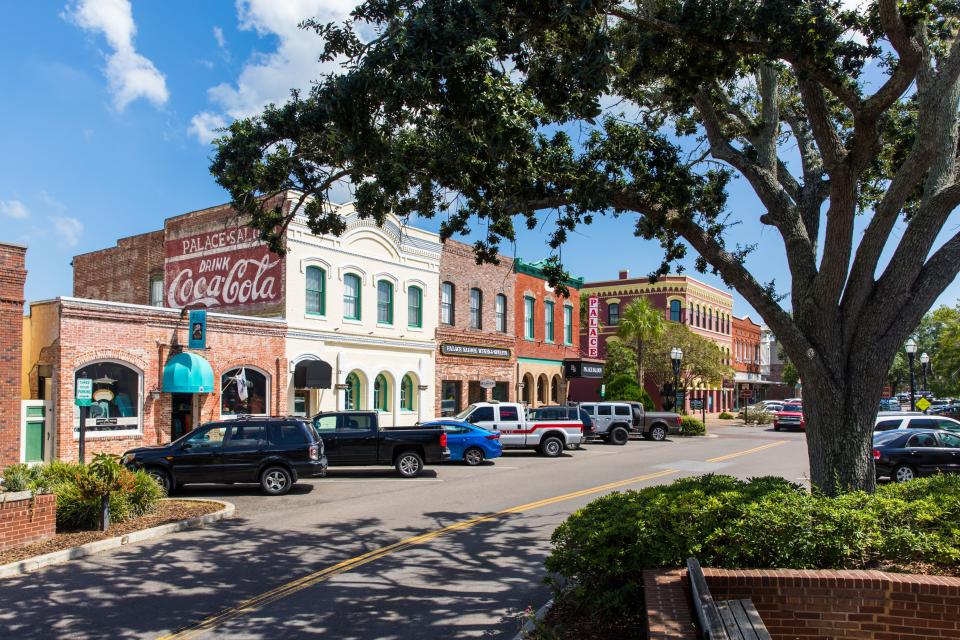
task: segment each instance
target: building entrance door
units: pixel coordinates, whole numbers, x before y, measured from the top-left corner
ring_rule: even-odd
[[[194,394],[175,393],[172,394],[171,423],[171,441],[179,438],[189,432],[194,428],[193,408]]]

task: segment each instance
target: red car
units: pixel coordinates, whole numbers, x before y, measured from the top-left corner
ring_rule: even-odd
[[[773,427],[775,431],[779,431],[783,428],[798,428],[805,431],[805,420],[803,415],[802,404],[784,404],[781,410],[775,414],[773,421]]]

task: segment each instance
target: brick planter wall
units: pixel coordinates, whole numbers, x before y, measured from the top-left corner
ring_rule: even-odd
[[[44,540],[54,537],[56,530],[56,497],[52,494],[47,494],[32,496],[30,492],[0,493],[0,551],[10,548]]]
[[[712,595],[717,600],[751,598],[774,639],[781,640],[828,638],[839,640],[917,640],[931,638],[960,638],[960,578],[886,573],[877,571],[724,570],[704,568],[704,573]],[[675,638],[696,638],[685,569],[643,572],[650,639]]]

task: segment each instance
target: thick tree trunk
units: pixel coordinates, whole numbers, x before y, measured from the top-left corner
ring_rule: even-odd
[[[872,434],[886,371],[876,359],[865,355],[862,359],[852,358],[847,361],[853,363],[831,380],[823,376],[807,376],[803,378],[804,411],[811,481],[814,489],[830,495],[853,490],[874,491],[876,484],[875,470],[872,454]]]

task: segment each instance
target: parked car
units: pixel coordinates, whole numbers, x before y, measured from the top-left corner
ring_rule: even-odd
[[[528,409],[527,414],[531,419],[540,420],[579,420],[583,425],[583,435],[582,442],[595,434],[594,422],[588,413],[576,405],[558,405],[554,406],[547,406]],[[579,449],[582,443],[571,443],[566,445],[568,449]]]
[[[500,441],[504,449],[532,448],[548,457],[558,457],[566,446],[580,444],[583,440],[583,423],[579,417],[553,420],[529,418],[524,407],[518,403],[500,402],[481,402],[472,404],[455,417],[487,429],[498,431],[501,435]]]
[[[259,483],[267,495],[284,495],[300,477],[324,476],[328,464],[322,440],[309,423],[297,418],[254,418],[250,417],[204,424],[167,445],[130,449],[123,454],[121,461],[127,468],[144,470],[167,491],[192,483]]]
[[[425,464],[431,464],[451,459],[447,444],[447,435],[439,425],[407,427],[383,427],[379,425],[377,413],[373,411],[321,412],[313,417],[313,424],[324,442],[329,466],[360,466],[393,465],[401,477],[410,478],[420,476]]]
[[[682,422],[681,417],[678,413],[668,412],[647,411],[641,402],[629,402],[633,409],[633,431],[640,433],[645,440],[662,441],[670,434],[679,434],[682,429]]]
[[[953,403],[930,409],[927,413],[932,415],[948,417],[955,419],[960,419],[960,403]]]
[[[502,456],[502,446],[500,442],[500,434],[482,428],[467,422],[451,419],[439,419],[422,423],[424,427],[440,426],[447,435],[447,447],[450,451],[450,461],[463,462],[471,466],[477,466],[485,460],[490,460]]]
[[[662,441],[671,433],[679,433],[681,424],[679,414],[668,412],[647,412],[641,402],[611,401],[610,402],[584,403],[579,406],[594,422],[596,435],[605,442],[616,445],[626,445],[630,433],[637,433],[648,439]]]
[[[905,482],[919,476],[928,475],[938,472],[960,473],[960,435],[940,430],[928,429],[918,430],[899,430],[876,433],[873,440],[873,455],[877,478],[887,476],[895,482]]]
[[[960,421],[948,417],[927,415],[916,412],[901,412],[897,413],[879,413],[875,421],[874,432],[913,429],[939,429],[960,432]]]
[[[901,407],[898,399],[894,398],[880,398],[879,409],[881,411],[899,411]]]
[[[798,428],[805,431],[805,419],[803,415],[803,409],[801,404],[785,403],[780,411],[775,414],[773,420],[773,430],[778,431],[784,428]]]
[[[794,397],[796,398],[788,398],[781,401],[785,404],[802,404],[803,400],[803,399],[799,397]]]

